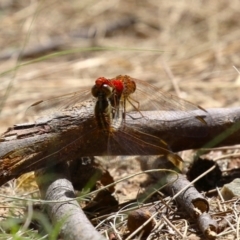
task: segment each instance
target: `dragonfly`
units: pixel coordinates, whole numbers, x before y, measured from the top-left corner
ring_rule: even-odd
[[[169,120],[166,117],[164,113],[168,112],[174,118],[181,122],[181,119],[196,119],[202,126],[201,131],[193,137],[198,137],[206,134],[207,128],[207,124],[203,118],[208,115],[207,111],[201,107],[171,94],[163,92],[158,88],[144,81],[125,75],[120,75],[113,78],[100,77],[96,79],[92,89],[86,89],[50,99],[38,101],[30,106],[27,112],[33,114],[40,111],[44,114],[48,114],[50,109],[51,114],[61,111],[77,108],[81,108],[84,114],[92,115],[95,120],[95,125],[89,131],[88,135],[99,133],[107,137],[107,144],[106,155],[121,155],[123,151],[131,155],[148,155],[149,149],[153,150],[155,154],[164,154],[177,161],[181,161],[180,157],[172,152],[167,142],[159,136],[144,131],[144,125],[154,133],[155,129],[151,129],[151,122],[144,111],[153,111],[157,119],[167,126]],[[93,103],[91,108],[85,108],[84,103],[89,101]],[[74,139],[68,145],[74,144],[79,139]],[[132,129],[132,122],[134,122],[134,129]],[[181,116],[179,119],[179,112],[181,112]],[[80,135],[78,138],[84,137]],[[97,134],[98,138],[101,135]]]

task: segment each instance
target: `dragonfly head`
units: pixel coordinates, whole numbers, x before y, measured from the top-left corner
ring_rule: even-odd
[[[93,86],[91,91],[93,96],[97,98],[101,95],[102,97],[106,98],[110,98],[112,95],[113,91],[113,87],[109,84],[109,80],[105,79],[107,78],[102,77],[100,78],[99,78],[95,81],[95,85]]]

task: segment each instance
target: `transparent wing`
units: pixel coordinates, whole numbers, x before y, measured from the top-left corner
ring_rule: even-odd
[[[172,115],[177,117],[177,114],[179,111],[186,112],[186,116],[192,117],[195,114],[191,111],[198,110],[199,117],[204,116],[208,114],[206,110],[201,107],[194,104],[169,93],[163,92],[158,88],[143,81],[137,79],[133,79],[136,83],[136,90],[129,98],[127,102],[127,111],[132,111],[136,110],[143,111],[163,111],[163,114],[159,116],[163,121],[167,120],[164,117],[164,111],[168,111],[172,112]]]
[[[92,99],[93,100],[94,99],[91,94],[91,89],[89,88],[83,88],[84,89],[64,95],[52,98],[45,100],[41,100],[32,104],[26,111],[26,115],[29,116],[39,116],[52,115],[60,111],[72,108],[76,106],[80,106],[83,102],[88,101]]]
[[[201,125],[201,131],[198,132],[196,137],[202,136],[206,135],[208,131],[208,127],[206,121],[204,120],[207,116],[211,119],[207,111],[199,106],[173,95],[168,93],[163,92],[158,88],[138,79],[132,79],[136,84],[136,91],[127,98],[126,103],[126,109],[127,115],[131,116],[131,111],[139,111],[139,117],[135,120],[139,122],[142,116],[140,111],[156,111],[156,118],[161,121],[165,122],[169,121],[169,115],[174,121],[178,121],[179,125],[185,122],[186,125],[186,120],[190,119],[199,121]],[[185,134],[189,136],[189,132]]]
[[[81,90],[60,96],[52,98],[45,100],[41,100],[32,104],[26,111],[26,116],[40,117],[44,117],[46,116],[51,118],[54,117],[55,119],[54,123],[51,127],[55,128],[59,130],[54,133],[53,137],[49,136],[46,146],[51,146],[47,149],[43,149],[43,155],[45,154],[47,155],[32,162],[32,165],[27,166],[30,168],[38,165],[42,161],[46,161],[46,159],[56,159],[60,158],[67,159],[72,159],[78,156],[73,154],[76,153],[81,154],[81,151],[76,149],[76,145],[83,146],[78,149],[84,149],[85,143],[82,139],[88,138],[86,136],[97,135],[99,133],[97,124],[93,121],[89,129],[85,129],[84,133],[80,134],[81,135],[77,134],[72,137],[68,133],[67,135],[60,131],[63,127],[62,122],[63,124],[64,119],[61,115],[70,114],[78,114],[75,117],[83,118],[81,122],[82,124],[85,117],[93,117],[94,113],[94,109],[96,100],[91,93],[91,88],[82,88]],[[49,151],[49,156],[45,153]],[[39,118],[36,122],[38,124],[39,122]],[[66,149],[74,149],[70,150],[66,151]],[[61,138],[65,138],[60,141]],[[95,144],[94,140],[92,143]],[[98,140],[96,136],[96,141]]]

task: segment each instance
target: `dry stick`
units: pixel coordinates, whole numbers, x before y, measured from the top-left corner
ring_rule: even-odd
[[[48,41],[40,45],[33,46],[28,48],[24,49],[24,51],[18,50],[6,50],[0,53],[0,61],[8,59],[15,56],[15,57],[20,55],[21,59],[26,58],[34,57],[45,54],[51,51],[56,51],[61,49],[65,46],[68,45],[73,42],[77,39],[81,38],[82,39],[92,39],[99,35],[104,34],[104,35],[109,34],[116,30],[123,28],[125,28],[135,23],[136,19],[132,16],[124,16],[126,17],[119,18],[116,20],[111,21],[103,27],[96,26],[92,26],[88,28],[82,28],[76,31],[72,32],[68,34],[68,37],[64,36],[58,36],[54,37]]]
[[[180,174],[177,175],[173,173],[169,172],[158,172],[149,173],[151,176],[157,179],[160,186],[167,185],[163,188],[169,195],[173,196],[182,208],[189,214],[192,219],[197,219],[198,225],[201,230],[208,239],[215,239],[217,235],[218,227],[216,221],[212,219],[208,213],[209,209],[209,205],[207,200],[191,185],[184,175]],[[139,157],[138,159],[140,162],[142,170],[161,169],[167,166],[172,169],[176,167],[172,163],[172,167],[164,155],[158,158],[149,157],[151,158],[143,157]]]
[[[212,219],[209,213],[204,212],[197,218],[198,224],[198,225],[200,229],[208,239],[215,239],[217,236],[218,229],[218,225],[216,221]]]
[[[71,159],[84,156],[98,156],[105,155],[108,148],[107,146],[109,141],[108,137],[98,130],[94,116],[88,113],[87,108],[92,112],[93,102],[85,103],[84,107],[74,108],[73,110],[63,111],[53,116],[39,119],[34,123],[19,124],[7,130],[0,138],[0,185],[15,177],[22,175],[24,173]],[[127,126],[123,129],[128,133],[124,139],[125,146],[132,146],[136,139],[128,137],[132,135],[144,141],[144,145],[139,144],[138,147],[132,148],[130,153],[128,148],[124,148],[119,142],[115,141],[112,147],[111,155],[151,155],[168,154],[167,148],[156,148],[156,138],[148,138],[151,135],[164,140],[173,151],[178,151],[195,148],[206,147],[214,147],[227,145],[240,144],[240,108],[230,108],[228,109],[209,109],[204,119],[208,123],[205,125],[193,116],[188,118],[181,118],[182,111],[178,113],[179,118],[173,117],[172,112],[161,112],[164,116],[165,121],[159,118],[160,114],[156,114],[156,112],[144,111],[142,113],[146,118],[139,119],[138,113],[136,113],[137,121],[134,118],[134,113],[131,114],[132,117],[127,117]],[[200,131],[204,131],[203,137],[197,136]],[[153,139],[154,146],[150,144]],[[134,129],[140,130],[137,133]],[[202,111],[198,114],[202,116]]]
[[[68,179],[68,167],[66,163],[62,162],[53,167],[48,168],[41,170],[36,171],[36,179],[41,192],[42,198],[49,201],[54,200],[66,200],[66,202],[52,203],[47,203],[47,209],[48,215],[51,219],[53,225],[60,225],[60,234],[63,239],[70,240],[79,240],[77,239],[86,240],[104,240],[105,238],[95,229],[87,218],[76,200],[73,201],[72,198],[75,198],[74,190],[72,184]],[[69,203],[68,200],[72,200]]]
[[[163,215],[162,217],[167,224],[182,238],[183,238],[183,236],[180,232],[170,221],[170,219],[169,221],[167,217]]]

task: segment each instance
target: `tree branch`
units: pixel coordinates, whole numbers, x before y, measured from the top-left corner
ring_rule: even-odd
[[[154,112],[141,112],[143,117],[139,120],[139,113],[131,113],[131,117],[127,116],[126,125],[117,130],[115,133],[107,134],[99,130],[93,114],[87,114],[86,108],[93,106],[90,103],[82,108],[65,111],[54,116],[39,119],[34,123],[18,124],[11,128],[0,137],[0,186],[11,179],[29,171],[56,164],[61,161],[66,161],[84,156],[119,155],[156,155],[169,153],[169,148],[174,152],[188,149],[206,147],[215,147],[227,145],[240,144],[240,108],[218,109],[209,109],[205,116],[202,116],[204,111],[199,111],[200,116],[204,118],[205,124],[195,118],[198,111],[189,114],[190,117],[186,118],[186,112],[179,112],[177,119],[173,117],[172,112],[161,112],[164,116],[164,121],[157,117],[161,115]],[[138,115],[138,119],[133,117]],[[107,146],[110,142],[111,146]]]

